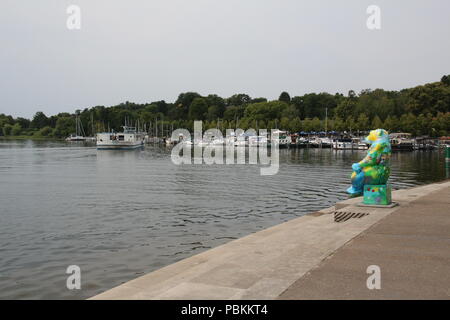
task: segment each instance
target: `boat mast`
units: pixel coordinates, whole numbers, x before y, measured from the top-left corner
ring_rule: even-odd
[[[93,113],[91,111],[91,130],[92,130],[91,134],[94,138],[95,135],[94,128]]]
[[[77,114],[76,117],[76,131],[75,136],[78,137],[79,135],[79,119]]]

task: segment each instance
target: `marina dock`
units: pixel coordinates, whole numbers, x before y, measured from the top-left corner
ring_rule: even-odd
[[[441,182],[393,192],[393,199],[399,206],[391,208],[360,207],[361,198],[350,199],[339,203],[332,207],[315,212],[249,235],[172,264],[102,293],[90,299],[432,299],[450,299],[450,181]],[[380,266],[381,288],[369,290],[366,283],[368,277],[367,268],[372,265]]]

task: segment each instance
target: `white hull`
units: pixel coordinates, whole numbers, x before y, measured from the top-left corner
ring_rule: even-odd
[[[362,143],[358,144],[357,149],[360,150],[367,150],[370,148],[365,144],[360,144]]]
[[[138,132],[133,128],[128,127],[124,126],[124,132],[120,133],[114,133],[116,132],[108,133],[97,133],[97,141],[96,145],[98,150],[121,150],[134,149],[139,148],[144,146],[144,142],[145,138],[144,134]]]
[[[353,144],[350,142],[333,142],[333,149],[340,150],[352,150],[353,148]]]
[[[67,138],[66,137],[66,141],[72,141],[70,142],[77,141],[86,141],[86,138],[82,136],[71,136]]]
[[[139,143],[125,143],[121,142],[123,143],[119,143],[99,144],[97,142],[97,149],[100,150],[119,150],[134,149],[139,148],[144,146],[143,142]]]

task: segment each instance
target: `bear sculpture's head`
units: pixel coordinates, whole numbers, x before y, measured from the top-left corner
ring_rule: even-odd
[[[369,134],[365,139],[366,142],[372,144],[376,142],[376,143],[389,142],[389,135],[387,131],[383,129],[374,129],[376,130],[371,130]]]

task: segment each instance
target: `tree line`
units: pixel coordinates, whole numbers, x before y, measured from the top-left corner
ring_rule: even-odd
[[[450,75],[445,75],[439,81],[397,91],[388,91],[381,89],[366,89],[357,94],[352,90],[346,94],[312,93],[292,97],[286,92],[281,93],[278,100],[269,101],[265,98],[253,98],[246,94],[236,94],[225,99],[215,94],[203,96],[195,92],[181,93],[175,102],[169,103],[162,101],[140,104],[128,102],[109,107],[97,106],[76,111],[72,114],[63,112],[49,117],[39,110],[32,119],[18,118],[0,114],[0,136],[26,136],[63,138],[75,132],[75,118],[80,117],[87,135],[92,135],[96,132],[111,130],[120,130],[125,120],[134,124],[138,122],[152,132],[180,128],[192,129],[194,120],[204,120],[204,129],[213,128],[225,129],[238,127],[245,130],[249,128],[281,129],[293,132],[329,131],[348,132],[366,131],[375,128],[384,128],[391,132],[408,132],[414,135],[427,135],[433,137],[450,135]]]

